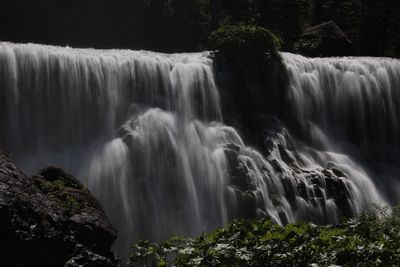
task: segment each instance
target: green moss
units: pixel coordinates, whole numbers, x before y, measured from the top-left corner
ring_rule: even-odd
[[[69,195],[68,194],[65,198],[66,204],[69,208],[73,209],[77,210],[75,209],[80,209],[81,207],[81,205],[76,197]]]
[[[255,58],[270,57],[276,55],[281,46],[281,40],[274,34],[265,28],[253,25],[240,25],[238,26],[228,26],[222,27],[211,33],[210,39],[211,48],[218,51],[224,58],[231,62],[236,62],[241,59],[242,61]]]
[[[49,192],[56,192],[63,191],[66,187],[66,185],[64,181],[60,180],[57,180],[53,181],[43,181],[40,185],[40,186],[44,191]]]

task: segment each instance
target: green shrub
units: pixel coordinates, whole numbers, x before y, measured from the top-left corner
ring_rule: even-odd
[[[281,46],[281,41],[277,36],[267,29],[253,25],[242,25],[238,26],[228,26],[222,27],[211,33],[210,40],[211,48],[218,51],[223,57],[230,61],[244,60],[267,56],[268,57],[276,55]]]
[[[324,41],[320,38],[302,38],[297,42],[295,43],[294,47],[294,51],[297,53],[307,56],[319,56],[321,53],[322,46]]]
[[[266,219],[251,221],[238,220],[211,233],[204,234],[196,238],[173,238],[161,243],[153,243],[142,241],[135,244],[130,259],[131,266],[328,266],[332,265],[349,266],[399,266],[400,260],[400,211],[397,207],[390,216],[386,212],[378,216],[374,213],[366,213],[359,217],[347,220],[340,225],[320,226],[309,223],[297,223],[281,227]]]

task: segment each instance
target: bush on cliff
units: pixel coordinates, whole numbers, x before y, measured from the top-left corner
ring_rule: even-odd
[[[269,57],[276,55],[281,46],[281,40],[274,34],[265,28],[253,25],[241,25],[237,26],[228,26],[222,27],[210,34],[210,44],[212,49],[216,50],[227,60],[231,62],[237,62],[238,60],[245,61],[257,58],[261,58],[266,56]]]
[[[321,50],[322,42],[323,42],[321,38],[301,38],[299,41],[294,44],[294,52],[307,56],[320,56],[317,51]]]
[[[281,227],[266,219],[255,221],[236,221],[211,233],[202,235],[196,238],[173,238],[162,243],[153,243],[142,241],[135,244],[130,259],[132,266],[272,266],[328,266],[332,265],[349,266],[398,266],[400,259],[400,209],[396,208],[389,216],[387,212],[375,213],[366,213],[357,218],[346,220],[342,224],[334,226],[319,226],[309,223],[302,223],[290,224],[285,227]]]

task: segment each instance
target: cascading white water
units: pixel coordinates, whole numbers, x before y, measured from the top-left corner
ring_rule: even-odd
[[[227,222],[224,193],[227,181],[223,148],[227,133],[234,130],[211,121],[221,121],[218,92],[214,83],[211,62],[206,53],[166,55],[141,51],[103,51],[87,49],[74,49],[35,45],[18,45],[3,43],[0,48],[1,72],[1,103],[4,119],[1,123],[1,145],[15,157],[28,172],[36,171],[39,166],[52,164],[63,167],[80,177],[100,200],[120,233],[119,250],[126,256],[133,241],[139,238],[160,239],[169,237],[173,234],[192,235],[215,228]]]
[[[356,214],[376,203],[381,203],[382,199],[364,169],[341,150],[327,149],[334,144],[327,136],[323,141],[323,130],[316,121],[313,134],[318,134],[325,147],[312,148],[294,140],[285,130],[268,139],[270,143],[269,155],[264,156],[255,150],[246,146],[234,128],[223,125],[219,95],[213,76],[212,62],[207,53],[177,54],[169,55],[143,51],[76,49],[28,44],[0,43],[0,147],[10,153],[27,172],[32,173],[41,167],[51,164],[62,167],[80,178],[99,199],[119,232],[117,250],[125,258],[132,242],[141,238],[161,240],[172,235],[195,235],[222,225],[235,217],[269,216],[279,224],[305,219],[321,222],[336,222],[343,213],[340,209],[349,206],[349,213]],[[289,101],[299,113],[298,123],[305,125],[314,115],[305,98],[309,89],[315,90],[311,96],[322,94],[324,88],[305,86],[297,80],[310,76],[298,61],[313,65],[312,61],[283,53],[291,78],[293,96]],[[339,189],[344,204],[333,198]],[[343,80],[337,75],[333,77],[321,70],[330,79]],[[319,116],[326,116],[330,113],[321,109]],[[321,77],[309,78],[316,84]],[[314,100],[319,105],[323,98]]]
[[[287,105],[291,111],[289,116],[294,117],[296,125],[311,144],[325,150],[349,154],[358,158],[363,161],[367,160],[375,173],[375,182],[385,189],[387,198],[396,203],[400,200],[399,190],[400,164],[400,59],[362,57],[332,58],[319,58],[311,59],[288,53],[281,53],[282,57],[287,68],[290,82]]]
[[[309,59],[298,55],[283,53],[284,64],[288,67],[291,84],[289,94],[289,101],[295,112],[296,120],[304,128],[317,127],[321,130],[350,139],[358,144],[366,151],[377,152],[375,148],[385,151],[380,156],[395,160],[399,160],[398,148],[400,144],[400,108],[398,104],[400,97],[400,60],[380,58],[323,58]],[[322,140],[313,139],[314,144]]]

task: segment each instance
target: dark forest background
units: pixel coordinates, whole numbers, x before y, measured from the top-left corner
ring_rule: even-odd
[[[221,25],[240,24],[256,24],[271,30],[280,36],[286,51],[291,51],[295,43],[305,28],[330,20],[334,20],[354,44],[358,55],[385,56],[400,56],[400,0],[394,0],[84,0],[56,1],[52,0],[34,1],[12,0],[7,4],[3,4],[0,13],[0,41],[31,42],[79,47],[143,49],[170,52],[194,51],[207,49],[209,33]]]

